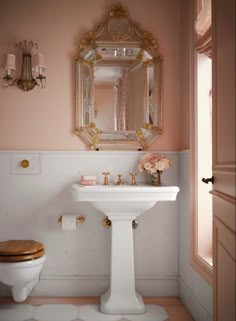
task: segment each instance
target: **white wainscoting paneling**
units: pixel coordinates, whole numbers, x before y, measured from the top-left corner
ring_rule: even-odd
[[[85,151],[77,152],[63,151],[59,152],[49,151],[0,151],[0,241],[11,239],[34,239],[44,244],[48,257],[42,272],[40,281],[35,288],[32,295],[39,296],[92,296],[101,294],[108,287],[110,266],[110,238],[111,230],[103,227],[102,223],[104,215],[96,210],[88,203],[74,203],[70,191],[70,186],[74,183],[79,181],[81,175],[96,175],[99,183],[103,181],[102,172],[107,171],[111,173],[109,180],[114,183],[117,179],[117,174],[122,174],[126,182],[130,181],[129,173],[137,170],[138,162],[144,152]],[[174,202],[161,202],[138,218],[139,226],[134,232],[135,269],[137,290],[144,296],[174,296],[178,294],[178,200]],[[77,224],[77,232],[66,232],[61,230],[61,225],[58,221],[58,217],[66,213],[81,215],[87,220],[82,224]],[[164,153],[173,160],[173,166],[161,176],[163,184],[172,185],[178,185],[178,152],[173,152]],[[19,168],[19,162],[24,159],[34,160],[37,155],[39,165],[37,175],[30,175]],[[142,182],[150,180],[148,175],[138,173],[137,182]],[[10,294],[8,289],[4,286],[0,286],[0,295]],[[17,175],[19,170],[21,175]]]

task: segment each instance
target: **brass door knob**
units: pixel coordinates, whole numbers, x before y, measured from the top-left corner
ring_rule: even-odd
[[[29,167],[30,164],[28,160],[24,159],[25,160],[22,160],[20,164],[22,168],[26,168]]]

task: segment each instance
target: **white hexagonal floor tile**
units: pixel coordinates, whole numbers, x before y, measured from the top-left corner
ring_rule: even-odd
[[[32,318],[33,313],[34,309],[34,306],[26,304],[7,304],[5,305],[0,305],[0,321],[23,321]]]
[[[99,305],[84,305],[79,307],[79,319],[81,319],[81,321],[119,321],[122,319],[122,315],[110,315],[101,313],[99,309]]]
[[[130,315],[123,315],[126,320],[127,318],[127,321],[164,321],[168,320],[168,315],[165,309],[159,305],[145,305],[146,309],[146,311],[144,314]]]
[[[99,305],[84,305],[79,307],[79,320],[84,321],[139,321],[164,321],[168,320],[168,315],[165,309],[162,307],[158,305],[146,305],[146,311],[144,314],[130,315],[113,315],[105,314],[101,313],[99,309]]]
[[[70,321],[74,319],[78,318],[78,313],[79,307],[78,307],[74,305],[66,304],[50,304],[46,305],[43,305],[35,307],[36,308],[32,317],[39,321]]]

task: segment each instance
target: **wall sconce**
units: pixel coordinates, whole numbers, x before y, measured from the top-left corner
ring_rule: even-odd
[[[13,79],[11,74],[16,68],[15,59],[16,61],[16,56],[13,54],[6,54],[6,62],[4,67],[6,74],[3,80],[3,86],[6,87],[15,85],[24,91],[32,90],[35,86],[39,86],[42,88],[46,88],[46,77],[42,74],[46,69],[44,62],[44,57],[42,53],[37,53],[32,56],[32,52],[33,48],[38,49],[38,45],[32,41],[28,42],[28,44],[26,40],[15,45],[22,50],[22,64],[21,75],[19,79]],[[38,76],[33,79],[32,71]]]

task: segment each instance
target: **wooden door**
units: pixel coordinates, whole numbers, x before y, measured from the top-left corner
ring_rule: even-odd
[[[235,223],[235,0],[213,0],[212,6],[213,12],[212,22],[213,32],[213,103],[213,167],[214,183],[212,192],[213,196],[213,263],[214,283],[213,287],[214,291],[214,321],[236,321],[235,310]]]

